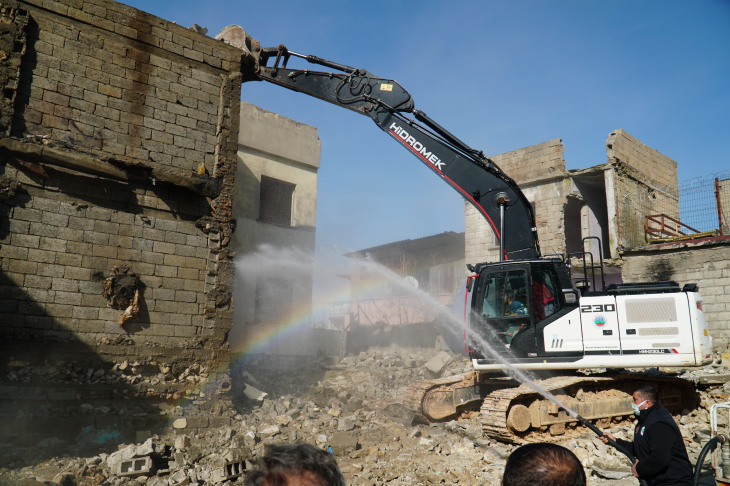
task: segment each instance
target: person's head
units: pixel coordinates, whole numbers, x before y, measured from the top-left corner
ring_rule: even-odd
[[[509,291],[511,292],[505,292],[504,299],[505,303],[509,306],[512,302],[514,298],[513,292]]]
[[[309,444],[279,444],[267,446],[265,455],[257,461],[258,469],[248,473],[245,478],[245,486],[345,486],[345,480],[333,455]]]
[[[537,443],[522,446],[511,453],[507,460],[502,481],[503,486],[586,486],[586,473],[578,459],[570,450],[555,444]]]
[[[656,403],[658,402],[658,395],[657,391],[654,387],[647,385],[642,385],[635,388],[632,395],[633,404],[638,406],[639,411],[648,409]]]

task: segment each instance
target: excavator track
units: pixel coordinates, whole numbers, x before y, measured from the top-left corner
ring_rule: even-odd
[[[531,386],[502,378],[489,377],[473,372],[467,374],[413,384],[409,389],[405,404],[414,411],[419,420],[429,422],[452,419],[467,410],[479,410],[479,420],[486,435],[502,442],[521,443],[538,440],[547,441],[566,439],[566,430],[575,426],[578,422],[557,405],[549,401]],[[645,374],[619,373],[597,376],[563,375],[534,381],[538,387],[556,396],[559,401],[589,420],[598,422],[599,426],[608,426],[612,420],[632,417],[630,393],[638,384],[651,384],[659,389],[660,401],[673,413],[679,413],[684,409],[693,409],[696,405],[696,392],[692,384],[677,377]],[[462,407],[454,406],[463,389],[476,386],[488,391],[480,404],[475,400]],[[454,396],[451,405],[451,414],[446,413],[449,392]],[[429,399],[436,394],[437,400]]]
[[[474,372],[468,373],[414,383],[408,388],[404,402],[404,405],[415,414],[415,422],[427,423],[433,421],[423,414],[423,409],[422,404],[424,399],[430,390],[447,388],[453,385],[464,383],[473,379]]]

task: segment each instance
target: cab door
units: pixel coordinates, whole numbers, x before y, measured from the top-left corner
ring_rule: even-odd
[[[621,341],[616,302],[615,297],[607,295],[601,296],[589,296],[580,298],[580,307],[581,325],[583,334],[585,355],[610,355],[621,354]]]
[[[528,286],[529,267],[511,264],[490,266],[482,270],[477,281],[477,287],[472,304],[472,314],[470,318],[469,349],[475,350],[477,355],[485,358],[495,351],[499,353],[508,355],[513,339],[521,332],[532,328],[532,315],[530,301],[530,294]],[[527,345],[534,348],[534,332],[531,344]]]

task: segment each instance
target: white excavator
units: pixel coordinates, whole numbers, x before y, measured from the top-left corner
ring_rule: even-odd
[[[283,45],[265,49],[238,27],[228,27],[224,39],[242,48],[244,82],[262,80],[327,101],[373,119],[376,125],[472,204],[487,219],[500,243],[500,261],[467,266],[471,274],[465,287],[465,347],[474,366],[471,373],[412,384],[405,401],[419,419],[429,421],[447,420],[477,411],[486,434],[499,440],[521,442],[534,433],[542,437],[559,436],[579,422],[533,388],[504,375],[505,364],[530,372],[535,384],[552,393],[581,416],[602,426],[632,416],[630,392],[637,383],[649,381],[658,388],[663,405],[676,413],[696,405],[696,392],[689,382],[673,376],[629,373],[626,368],[697,367],[711,363],[712,348],[698,287],[690,283],[681,287],[674,282],[627,283],[595,286],[596,277],[603,283],[602,254],[594,265],[592,252],[584,251],[576,255],[541,257],[532,207],[516,183],[480,151],[471,148],[415,107],[410,94],[392,79],[380,78],[369,71],[291,51]],[[568,267],[572,257],[583,258],[583,291],[574,290]],[[333,71],[287,68],[290,58],[299,58]]]

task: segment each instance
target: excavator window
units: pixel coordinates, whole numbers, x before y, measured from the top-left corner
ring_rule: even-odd
[[[489,328],[494,338],[501,342],[509,345],[516,334],[525,329],[529,322],[530,308],[527,289],[527,275],[525,270],[504,271],[492,272],[482,279],[482,292],[481,309],[475,309],[481,316],[483,321]]]
[[[532,272],[532,288],[534,313],[536,322],[540,322],[554,314],[562,308],[562,304],[559,295],[558,279],[553,268],[548,265],[533,265]]]

